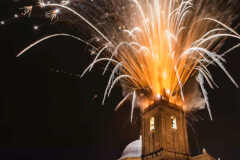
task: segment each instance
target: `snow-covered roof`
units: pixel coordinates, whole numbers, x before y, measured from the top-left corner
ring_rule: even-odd
[[[142,154],[142,140],[141,135],[139,139],[132,142],[126,146],[121,156],[122,157],[118,159],[121,160],[125,158],[140,158]]]

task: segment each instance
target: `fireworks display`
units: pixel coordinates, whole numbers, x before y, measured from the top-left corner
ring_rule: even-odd
[[[83,71],[82,76],[93,68],[97,63],[106,62],[103,73],[111,69],[111,74],[103,98],[103,103],[110,94],[115,85],[119,82],[123,89],[124,96],[122,100],[115,109],[117,109],[127,100],[132,100],[132,111],[137,106],[144,110],[146,108],[157,101],[165,100],[180,107],[185,111],[190,111],[197,108],[201,108],[206,105],[212,119],[206,90],[204,87],[205,80],[211,88],[218,87],[207,67],[210,65],[215,65],[219,67],[233,83],[237,88],[238,85],[222,64],[226,61],[223,56],[240,46],[239,44],[234,45],[229,49],[223,53],[217,53],[226,38],[231,38],[240,39],[240,35],[235,30],[230,27],[232,19],[232,14],[218,10],[218,5],[219,1],[197,0],[122,0],[117,2],[104,0],[105,6],[111,6],[111,12],[105,12],[105,8],[101,10],[99,3],[93,1],[84,3],[91,3],[91,6],[104,13],[105,19],[95,19],[87,13],[78,12],[72,7],[77,1],[65,0],[58,3],[40,0],[38,6],[44,9],[48,9],[47,13],[52,21],[57,20],[60,14],[70,13],[81,21],[79,25],[85,25],[92,30],[93,38],[85,41],[84,37],[79,37],[65,33],[61,33],[50,35],[39,40],[30,45],[20,52],[17,56],[21,55],[39,43],[47,39],[59,36],[66,36],[74,38],[91,47],[95,53],[95,57],[92,63]],[[34,6],[25,6],[23,15],[30,16]],[[192,85],[190,93],[200,92],[203,94],[194,94],[190,99],[185,88],[188,85]],[[37,25],[33,29],[39,29]],[[198,103],[194,100],[202,102]],[[198,85],[193,85],[198,82]]]

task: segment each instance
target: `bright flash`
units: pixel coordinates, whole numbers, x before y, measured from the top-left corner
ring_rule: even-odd
[[[168,89],[166,89],[166,93],[169,95],[170,94],[170,90]]]
[[[55,10],[48,12],[49,17],[50,15],[51,20],[52,20],[56,19],[58,14],[60,13],[60,9],[55,9]]]
[[[14,14],[14,18],[18,18],[19,17],[18,14]]]
[[[156,97],[158,100],[161,99],[161,95],[158,93],[156,96]]]
[[[167,74],[166,71],[162,71],[164,72],[162,74],[164,75],[162,75],[164,80],[168,79],[167,78]]]
[[[54,11],[55,13],[56,14],[60,13],[60,9],[57,9]]]
[[[34,30],[38,30],[39,28],[39,26],[35,25],[33,27]]]

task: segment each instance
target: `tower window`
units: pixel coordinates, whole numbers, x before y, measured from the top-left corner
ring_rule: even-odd
[[[177,129],[177,124],[176,117],[175,116],[171,116],[171,126],[173,129]]]
[[[155,128],[155,119],[156,118],[152,117],[150,119],[150,131],[153,131]]]

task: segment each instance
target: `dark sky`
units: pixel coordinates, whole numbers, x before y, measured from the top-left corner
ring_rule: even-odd
[[[93,57],[89,56],[87,48],[74,40],[67,38],[59,38],[47,41],[34,48],[18,59],[14,56],[31,42],[51,33],[72,32],[72,27],[62,23],[50,24],[47,20],[40,17],[33,17],[32,19],[26,18],[10,19],[5,26],[0,26],[1,55],[0,65],[0,159],[7,160],[70,160],[89,159],[114,160],[120,157],[122,151],[127,144],[139,137],[139,115],[137,111],[132,125],[130,122],[130,105],[127,104],[117,112],[114,112],[114,108],[121,97],[121,91],[120,87],[115,88],[113,93],[104,106],[101,106],[102,95],[108,79],[109,73],[105,76],[101,76],[102,66],[98,66],[91,72],[81,79],[77,77],[91,61]],[[235,88],[219,69],[212,67],[210,69],[220,87],[214,90],[208,89],[210,102],[212,107],[214,120],[210,121],[206,110],[194,113],[194,117],[197,121],[189,120],[189,134],[192,153],[195,155],[201,152],[201,148],[205,147],[209,153],[215,157],[220,157],[225,160],[238,160],[240,151],[240,90]],[[22,2],[13,2],[9,0],[1,0],[0,5],[0,19],[6,20],[12,17],[18,11],[15,9],[20,7],[28,1]],[[240,58],[240,49],[238,49],[228,55],[226,66],[237,82],[240,83],[240,66],[239,62]],[[228,40],[223,47],[223,50],[233,45],[236,41]],[[33,25],[40,25],[39,31],[33,30]]]

